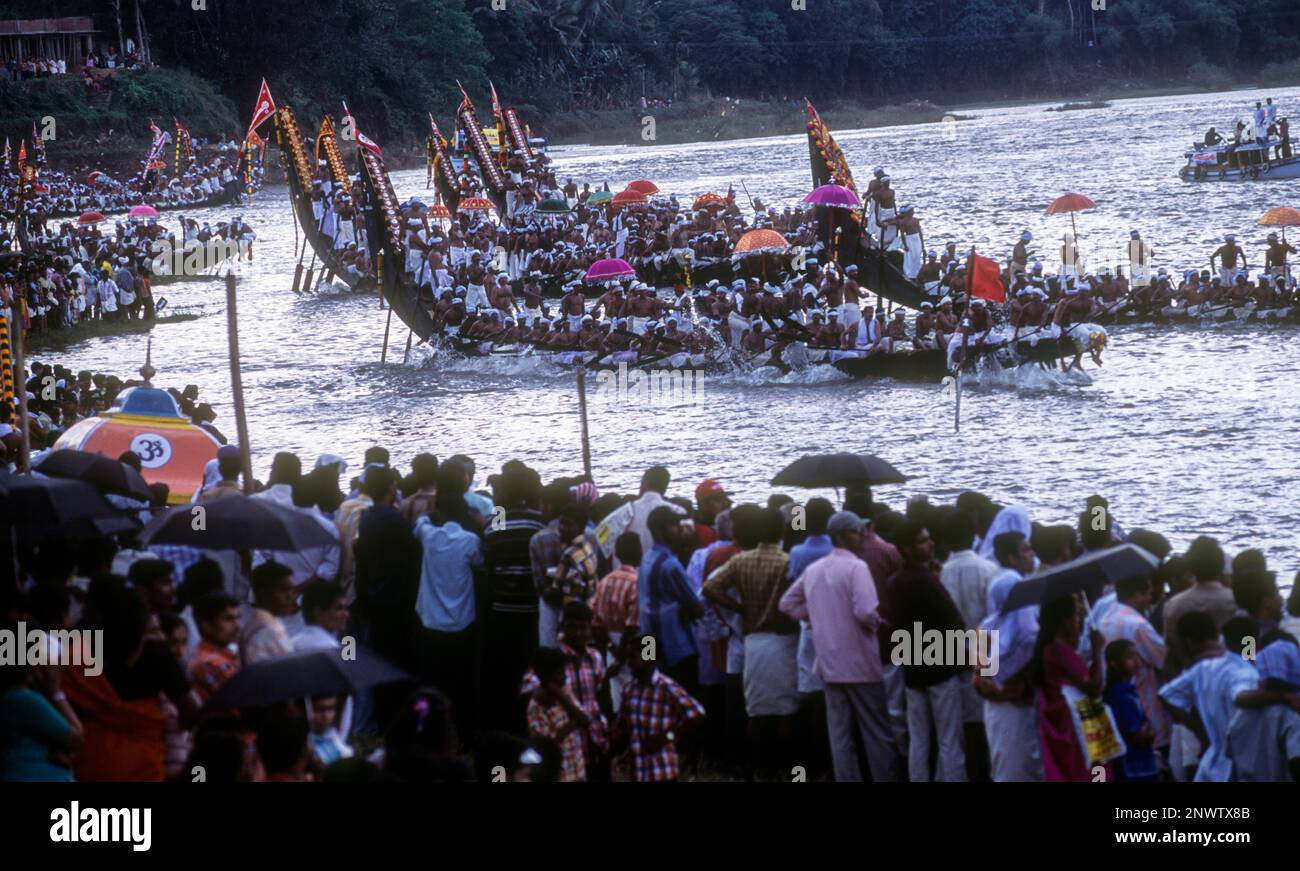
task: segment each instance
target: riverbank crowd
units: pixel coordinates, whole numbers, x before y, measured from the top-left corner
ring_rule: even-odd
[[[14,226],[0,223],[0,304],[15,334],[20,327],[27,333],[58,331],[95,321],[155,320],[157,312],[154,283],[186,270],[185,260],[200,248],[203,263],[219,264],[230,257],[251,259],[256,232],[239,215],[213,225],[180,215],[177,223],[181,234],[155,218],[115,221],[111,230],[101,228],[102,222],[50,221],[28,226],[25,245],[19,242]]]
[[[133,533],[82,538],[60,528],[28,529],[18,538],[17,571],[0,592],[6,630],[104,630],[103,672],[80,665],[0,665],[0,775],[6,780],[188,780],[200,769],[206,780],[496,780],[1247,781],[1300,779],[1300,593],[1285,598],[1261,550],[1230,554],[1206,535],[1178,553],[1158,531],[1130,527],[1101,495],[1080,500],[1078,517],[1048,519],[969,490],[947,505],[918,496],[890,505],[862,485],[847,486],[841,505],[774,492],[764,503],[736,504],[720,478],[680,484],[660,465],[644,470],[637,494],[611,494],[583,475],[550,480],[516,459],[482,479],[472,457],[420,454],[399,470],[381,445],[368,449],[357,465],[329,453],[309,462],[287,451],[272,456],[266,481],[241,481],[240,450],[224,445],[185,510],[244,510],[229,499],[277,506],[327,531],[328,544],[284,552],[208,550],[201,543],[142,546]],[[382,658],[410,676],[351,693],[216,710],[203,704],[244,669],[254,674],[286,656]],[[1139,546],[1157,562],[1149,573],[1125,578],[1093,602],[1069,595],[1004,612],[1008,596],[1035,575],[1122,542]],[[1123,753],[1090,761],[1068,700],[1079,693],[1105,703]],[[63,374],[54,406],[99,407],[132,381],[85,378],[38,362],[32,378]],[[994,657],[909,655],[926,632],[992,639]],[[123,508],[146,519],[166,506],[165,490]],[[56,426],[35,441],[37,463]],[[0,443],[11,449],[14,435],[6,420]],[[140,457],[128,452],[119,460],[140,469]],[[194,409],[196,390],[179,394]]]

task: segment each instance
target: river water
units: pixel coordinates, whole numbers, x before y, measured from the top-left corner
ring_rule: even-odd
[[[1153,326],[1114,329],[1102,369],[1090,366],[1091,382],[1039,372],[964,388],[960,434],[954,432],[954,399],[949,388],[846,379],[835,372],[766,377],[749,372],[706,377],[702,403],[623,402],[592,394],[590,418],[594,475],[600,488],[632,492],[647,465],[664,463],[675,476],[671,494],[689,495],[698,481],[712,475],[742,499],[765,500],[773,474],[803,453],[843,450],[877,453],[911,476],[906,486],[879,488],[878,497],[900,508],[911,493],[949,499],[964,489],[979,489],[999,501],[1023,503],[1042,522],[1070,522],[1092,492],[1106,494],[1122,525],[1158,529],[1180,546],[1199,533],[1218,535],[1230,550],[1262,546],[1286,583],[1300,564],[1300,476],[1294,456],[1300,440],[1300,328],[1254,324],[1204,329]],[[1300,89],[1118,101],[1106,109],[1048,113],[1046,105],[978,110],[959,123],[836,133],[861,183],[876,163],[886,165],[903,204],[914,203],[931,249],[951,239],[1002,258],[1025,227],[1041,251],[1054,250],[1070,219],[1042,215],[1047,203],[1067,190],[1091,195],[1099,207],[1078,217],[1082,253],[1093,267],[1114,259],[1133,228],[1154,244],[1156,265],[1202,268],[1223,232],[1237,232],[1254,266],[1262,257],[1264,231],[1254,224],[1266,207],[1300,202],[1300,182],[1189,185],[1176,177],[1185,147],[1211,123],[1225,131],[1261,97],[1273,95],[1284,115],[1300,103]],[[483,475],[518,456],[549,477],[582,469],[574,377],[532,361],[402,363],[406,332],[395,319],[386,366],[379,363],[386,317],[374,296],[292,293],[294,229],[285,188],[266,189],[242,212],[258,232],[255,262],[240,267],[240,341],[255,471],[264,477],[274,450],[296,450],[309,466],[322,451],[341,454],[357,465],[366,446],[383,443],[401,465],[420,451],[470,454]],[[559,178],[608,182],[615,191],[634,178],[647,178],[682,198],[746,181],[750,193],[777,206],[798,201],[810,187],[805,135],[796,129],[766,139],[645,148],[569,147],[552,149]],[[222,285],[195,283],[161,290],[173,306],[203,306],[205,317],[155,329],[152,350],[161,385],[196,384],[234,440]],[[98,338],[35,357],[128,376],[144,361],[145,337]],[[393,175],[399,196],[425,195],[423,170]],[[227,217],[214,211],[195,216],[212,222]]]

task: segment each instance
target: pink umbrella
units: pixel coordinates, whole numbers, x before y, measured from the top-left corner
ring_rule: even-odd
[[[817,188],[804,198],[803,202],[811,204],[839,208],[853,209],[861,207],[861,201],[853,191],[845,187],[835,184],[827,184]]]
[[[139,205],[131,209],[128,213],[131,218],[157,218],[159,214],[155,208],[147,205]]]
[[[636,275],[635,269],[625,260],[618,258],[611,258],[595,262],[589,268],[585,276],[585,282],[592,283]]]

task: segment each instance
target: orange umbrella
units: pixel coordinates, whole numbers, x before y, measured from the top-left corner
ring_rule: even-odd
[[[483,197],[467,197],[458,202],[457,210],[470,212],[477,211],[490,211],[495,208],[494,204],[489,200]]]
[[[718,194],[709,192],[702,195],[696,198],[692,205],[692,210],[697,211],[702,209],[725,208],[729,204],[726,198]]]
[[[166,483],[169,488],[168,503],[173,504],[187,503],[203,482],[204,469],[208,461],[214,459],[220,445],[210,433],[182,416],[173,398],[165,390],[143,385],[125,389],[110,410],[76,423],[59,438],[53,449],[74,449],[116,458],[129,449],[141,457],[142,476],[150,483]]]
[[[444,205],[440,204],[434,204],[428,208],[428,217],[432,219],[449,219],[451,216],[449,209]]]
[[[757,229],[745,233],[737,242],[734,249],[735,254],[744,254],[779,253],[788,249],[790,243],[778,232],[771,229]]]
[[[1258,224],[1264,226],[1279,226],[1283,228],[1283,239],[1285,243],[1285,227],[1290,226],[1300,226],[1300,210],[1290,207],[1275,207],[1265,212],[1263,216],[1259,219]]]
[[[1047,216],[1067,212],[1071,214],[1072,232],[1076,240],[1078,235],[1075,223],[1074,213],[1080,211],[1097,207],[1095,202],[1083,195],[1071,193],[1059,197],[1053,201],[1046,211]]]
[[[611,203],[616,206],[647,203],[647,196],[640,191],[629,188],[614,196]]]
[[[648,196],[659,193],[660,189],[651,181],[645,179],[642,179],[631,182],[626,189],[638,191]]]

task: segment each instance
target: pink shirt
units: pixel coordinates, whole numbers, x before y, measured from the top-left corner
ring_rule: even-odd
[[[809,565],[781,599],[779,605],[782,612],[795,619],[809,620],[816,652],[814,671],[827,683],[869,683],[883,680],[877,634],[879,597],[867,564],[850,551],[836,547],[831,553]]]

